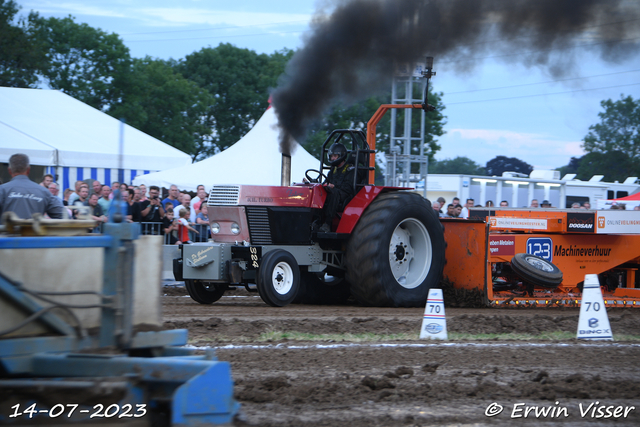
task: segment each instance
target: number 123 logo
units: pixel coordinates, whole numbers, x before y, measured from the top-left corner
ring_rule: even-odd
[[[527,240],[526,249],[527,253],[533,255],[540,257],[552,263],[552,253],[553,243],[551,238],[530,238]]]

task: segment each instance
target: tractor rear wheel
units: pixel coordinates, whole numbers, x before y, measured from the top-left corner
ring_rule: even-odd
[[[191,298],[197,302],[203,304],[211,304],[219,300],[223,295],[226,289],[226,286],[218,286],[198,280],[187,279],[185,282],[185,286]]]
[[[430,289],[439,284],[445,261],[445,245],[443,227],[428,201],[416,193],[394,192],[382,194],[366,209],[355,228],[348,243],[346,254],[347,280],[351,285],[351,294],[362,303],[371,306],[388,306],[411,307],[424,306]]]

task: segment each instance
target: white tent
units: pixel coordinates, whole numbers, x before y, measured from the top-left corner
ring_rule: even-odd
[[[268,108],[261,118],[245,136],[229,148],[207,159],[190,165],[136,177],[133,181],[134,185],[145,184],[168,188],[173,184],[177,185],[179,189],[186,191],[196,191],[198,184],[203,184],[208,191],[212,185],[225,184],[252,185],[266,185],[279,186],[281,182],[281,154],[279,149],[277,119],[273,108]],[[296,142],[291,158],[291,182],[301,182],[307,169],[318,169],[321,163]]]
[[[190,156],[126,124],[122,126],[120,121],[59,91],[0,87],[0,163],[7,163],[10,156],[19,152],[29,155],[32,165],[47,166],[46,171],[58,176],[63,182],[63,188],[68,188],[76,180],[91,178],[109,184],[113,179],[128,182],[138,174],[153,172],[191,163]],[[123,146],[122,164],[119,155],[122,130]]]

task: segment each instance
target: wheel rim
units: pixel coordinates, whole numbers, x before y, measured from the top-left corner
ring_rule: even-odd
[[[431,240],[426,228],[423,223],[416,219],[412,218],[407,218],[400,223],[393,232],[389,247],[389,260],[392,273],[397,282],[403,287],[407,289],[413,289],[419,286],[426,278],[429,272],[432,260],[432,249]]]
[[[554,270],[552,266],[548,263],[542,259],[531,257],[526,257],[525,260],[528,264],[539,270],[541,270],[547,272],[553,272]]]
[[[292,268],[288,263],[284,262],[279,262],[275,267],[272,273],[272,281],[273,289],[280,295],[286,295],[292,289],[294,277]]]

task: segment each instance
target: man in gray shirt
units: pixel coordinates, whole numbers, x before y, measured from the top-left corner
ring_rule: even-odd
[[[64,208],[60,200],[51,194],[48,189],[28,179],[28,175],[30,171],[30,165],[28,156],[24,154],[13,154],[9,160],[8,171],[12,177],[11,181],[0,186],[0,215],[8,211],[14,212],[19,217],[23,219],[31,219],[33,213],[47,213],[50,218],[62,218]]]

